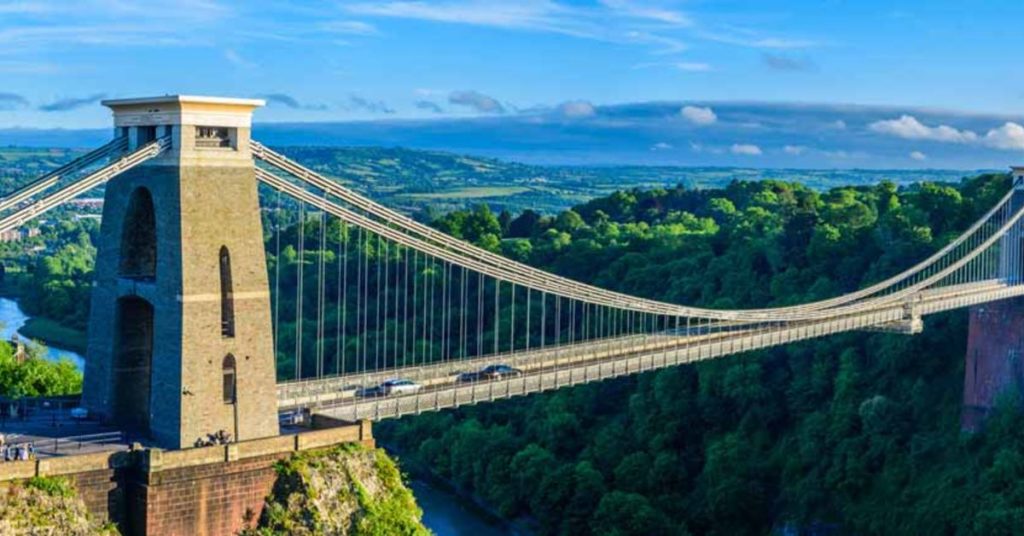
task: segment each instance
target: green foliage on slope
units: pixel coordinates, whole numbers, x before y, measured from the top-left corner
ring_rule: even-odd
[[[55,396],[81,393],[82,386],[82,373],[78,371],[73,363],[67,360],[54,363],[41,357],[44,348],[33,344],[28,347],[28,359],[19,362],[15,357],[12,346],[6,343],[0,343],[0,396],[12,398],[42,396]]]
[[[359,536],[426,536],[430,533],[420,522],[422,514],[411,492],[406,486],[396,464],[381,450],[367,449],[353,445],[344,445],[325,451],[299,453],[277,465],[278,477],[258,525],[242,533],[254,536],[287,535],[292,536],[329,534]]]
[[[98,522],[90,516],[73,486],[68,480],[58,477],[46,478],[37,477],[21,482],[7,483],[0,485],[0,534],[11,535],[59,534],[69,536],[115,536],[119,533],[112,524]]]
[[[785,529],[861,534],[1007,534],[1018,530],[1022,523],[1024,415],[1014,403],[1000,409],[982,434],[963,436],[958,426],[967,313],[959,311],[928,318],[923,335],[847,334],[508,401],[380,423],[378,437],[493,505],[504,515],[532,520],[540,533],[584,535],[759,534]],[[521,213],[506,224],[469,212],[446,215],[436,226],[485,245],[498,239],[503,253],[571,277],[629,293],[674,302],[726,308],[784,305],[831,297],[877,281],[912,264],[957,235],[1007,190],[1008,177],[990,174],[953,186],[927,183],[900,190],[892,183],[817,192],[791,182],[734,183],[723,189],[626,191],[594,200],[553,218]]]

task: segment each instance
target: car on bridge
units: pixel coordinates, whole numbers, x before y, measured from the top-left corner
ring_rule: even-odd
[[[308,420],[307,413],[303,410],[294,410],[280,413],[278,417],[280,425],[289,426],[296,426],[301,425]]]
[[[460,382],[468,382],[488,380],[498,380],[522,376],[523,371],[505,364],[494,364],[474,372],[465,372],[460,374],[458,378]]]
[[[401,378],[387,380],[376,386],[358,389],[354,395],[365,398],[372,397],[412,394],[419,392],[423,386],[410,380]]]

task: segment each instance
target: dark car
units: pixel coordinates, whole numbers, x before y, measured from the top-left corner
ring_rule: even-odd
[[[519,377],[523,374],[522,370],[504,364],[490,365],[478,371],[472,372],[460,373],[459,380],[463,382],[467,382],[489,380],[499,380],[505,378]]]
[[[384,393],[380,386],[362,387],[355,390],[354,396],[361,398],[369,398],[382,396]]]

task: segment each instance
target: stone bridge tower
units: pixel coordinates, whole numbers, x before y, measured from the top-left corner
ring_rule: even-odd
[[[129,433],[162,448],[191,447],[198,438],[222,430],[239,440],[278,435],[275,370],[266,264],[254,166],[249,147],[252,111],[264,101],[186,96],[162,97],[104,101],[114,111],[115,135],[128,137],[131,150],[158,138],[169,137],[170,150],[107,183],[91,306],[83,400],[89,409]]]

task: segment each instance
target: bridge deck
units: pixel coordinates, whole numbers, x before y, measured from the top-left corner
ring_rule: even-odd
[[[670,332],[644,336],[623,337],[552,348],[387,370],[363,375],[349,375],[279,385],[279,408],[315,408],[319,413],[350,420],[388,418],[532,393],[773,346],[843,332],[867,329],[904,320],[907,309],[902,301],[867,310],[827,319],[781,325],[770,330],[741,328],[689,335]],[[921,292],[912,303],[915,314],[925,315],[995,300],[1024,295],[1024,286],[1009,286],[996,279]],[[411,379],[423,385],[423,390],[416,394],[378,398],[357,398],[355,385],[372,385],[395,376]],[[472,383],[458,383],[457,372],[476,369],[494,363],[506,363],[525,371],[521,377],[503,380]]]

